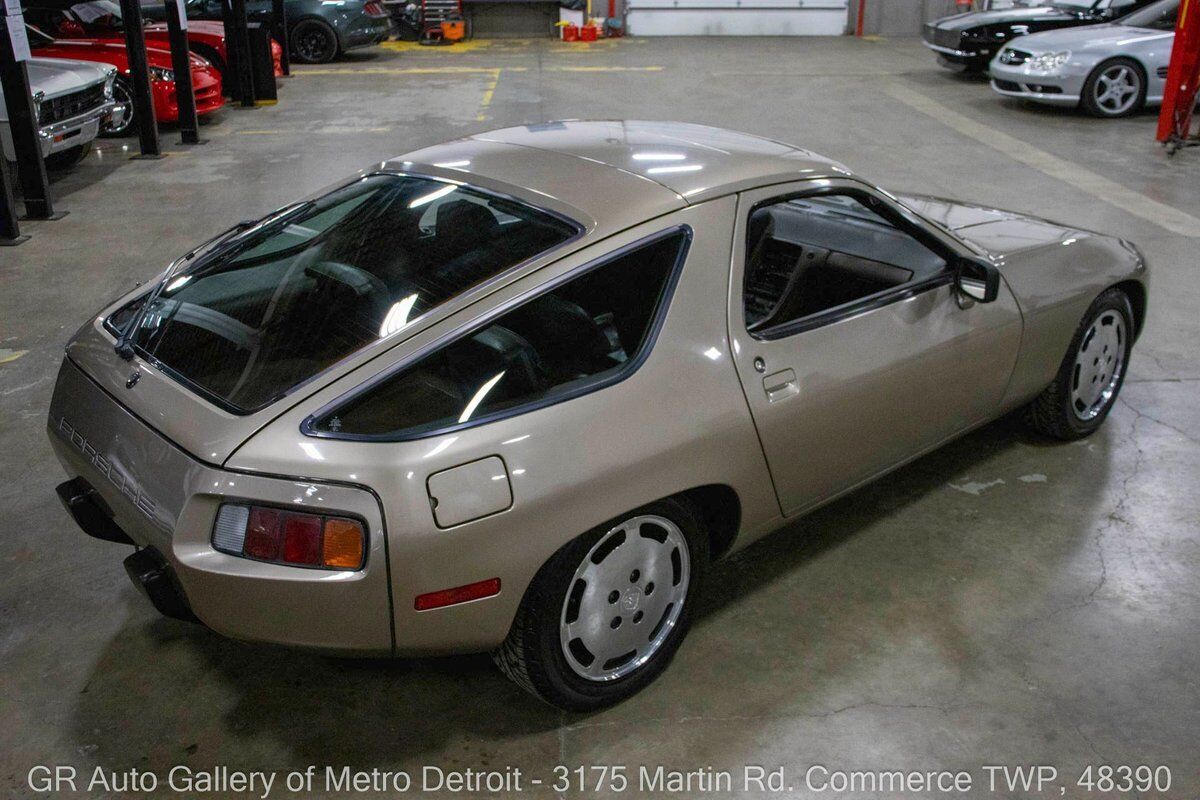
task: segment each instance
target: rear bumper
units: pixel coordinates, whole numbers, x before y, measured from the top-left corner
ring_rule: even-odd
[[[393,23],[390,17],[371,17],[364,14],[347,29],[340,31],[341,47],[345,50],[377,45],[390,37],[393,30]]]
[[[393,650],[387,563],[382,514],[374,495],[359,488],[235,473],[201,462],[175,447],[121,406],[69,360],[64,360],[52,400],[48,430],[53,449],[70,478],[82,478],[95,492],[96,507],[106,510],[112,526],[139,547],[161,553],[168,581],[175,579],[188,608],[211,629],[233,638],[284,644],[344,653],[390,654]],[[212,524],[221,502],[250,499],[280,505],[301,506],[362,517],[369,527],[366,565],[357,572],[332,572],[251,561],[214,550],[210,544]],[[141,573],[154,572],[141,563]]]

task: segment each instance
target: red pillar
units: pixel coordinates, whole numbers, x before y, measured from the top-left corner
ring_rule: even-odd
[[[1177,20],[1175,36],[1156,136],[1159,142],[1166,142],[1171,139],[1185,139],[1189,133],[1198,90],[1200,86],[1200,0],[1182,0]]]

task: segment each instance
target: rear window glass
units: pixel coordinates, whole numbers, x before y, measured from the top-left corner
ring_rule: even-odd
[[[353,397],[334,411],[321,415],[311,427],[317,433],[352,438],[411,439],[482,423],[534,407],[571,398],[621,379],[633,369],[648,346],[655,318],[665,310],[672,274],[685,254],[687,234],[675,230],[590,269],[571,280],[514,308],[484,327],[458,339]]]
[[[566,221],[513,200],[466,187],[423,178],[393,175],[368,177],[281,214],[201,258],[193,270],[172,277],[134,335],[134,345],[186,382],[233,411],[246,412],[261,408],[300,383],[375,340],[398,333],[424,313],[468,289],[570,239],[579,229]],[[135,315],[131,306],[109,320],[118,329]]]

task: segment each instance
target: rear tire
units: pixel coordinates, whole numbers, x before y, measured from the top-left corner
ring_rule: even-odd
[[[591,711],[615,704],[646,687],[666,668],[686,634],[709,557],[709,540],[692,505],[677,499],[667,499],[644,506],[592,530],[564,546],[543,565],[524,595],[507,639],[492,655],[500,670],[528,692],[550,704],[571,711]]]
[[[1134,328],[1133,312],[1128,296],[1119,289],[1113,288],[1102,293],[1091,305],[1074,335],[1054,381],[1024,410],[1025,421],[1034,429],[1047,436],[1068,441],[1087,437],[1101,426],[1114,405],[1126,374],[1131,353]]]
[[[339,53],[339,43],[336,33],[331,26],[319,19],[305,19],[297,23],[292,29],[288,38],[292,51],[292,58],[297,62],[309,64],[326,63],[335,59]]]

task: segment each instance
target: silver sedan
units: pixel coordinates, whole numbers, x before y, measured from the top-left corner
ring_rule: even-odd
[[[1163,0],[1110,24],[1043,32],[1015,39],[1000,51],[990,64],[991,86],[999,94],[1048,104],[1083,108],[1093,116],[1111,118],[1134,114],[1148,104],[1161,104],[1174,36],[1179,0]]]

